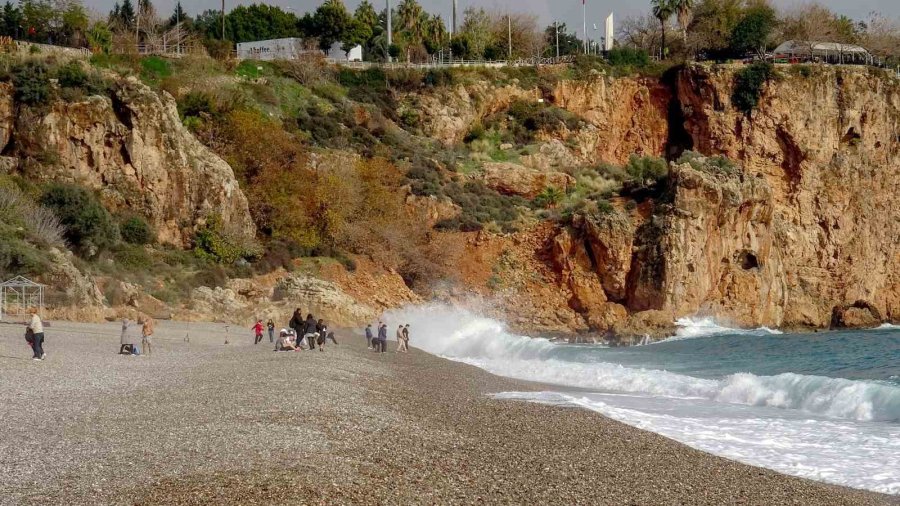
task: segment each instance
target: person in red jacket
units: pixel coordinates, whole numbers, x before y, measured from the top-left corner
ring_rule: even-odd
[[[253,344],[258,344],[262,341],[263,337],[264,326],[261,319],[256,321],[256,324],[251,328],[255,333],[255,343]]]

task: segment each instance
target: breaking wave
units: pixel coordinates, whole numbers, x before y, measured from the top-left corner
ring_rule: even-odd
[[[769,376],[740,373],[717,379],[699,378],[660,370],[629,367],[597,360],[595,355],[573,354],[573,347],[555,344],[546,339],[525,337],[512,334],[502,322],[477,315],[464,309],[433,304],[421,306],[413,306],[385,313],[385,321],[390,325],[410,323],[412,327],[412,345],[431,353],[477,366],[499,375],[543,383],[608,391],[676,398],[711,400],[724,403],[798,410],[827,417],[860,421],[900,421],[900,387],[876,382],[787,373]],[[767,329],[737,331],[719,326],[708,320],[683,320],[679,326],[686,331],[680,339],[713,335],[740,333],[777,333]]]

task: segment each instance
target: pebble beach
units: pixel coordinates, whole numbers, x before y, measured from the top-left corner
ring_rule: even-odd
[[[491,393],[547,389],[541,385],[511,380],[416,350],[414,333],[410,352],[378,354],[368,351],[362,336],[350,331],[336,332],[340,344],[318,351],[274,353],[268,339],[254,346],[251,330],[215,324],[158,323],[152,356],[120,356],[118,323],[88,324],[53,322],[46,328],[46,361],[34,362],[23,338],[24,327],[0,323],[0,504],[374,504],[814,504],[831,505],[900,504],[900,498],[823,484],[729,461],[581,409],[493,399]]]

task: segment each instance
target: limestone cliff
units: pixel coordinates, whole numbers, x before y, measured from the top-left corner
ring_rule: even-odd
[[[672,166],[661,195],[626,206],[629,197],[615,199],[612,212],[576,215],[571,225],[549,233],[543,226],[504,243],[503,256],[531,259],[516,268],[497,254],[483,258],[473,252],[466,261],[494,265],[493,278],[519,280],[520,286],[512,296],[507,288],[497,291],[511,320],[523,329],[531,328],[664,335],[677,317],[704,314],[733,325],[802,328],[872,325],[881,321],[900,321],[900,214],[895,203],[900,194],[900,83],[894,76],[862,67],[777,67],[777,77],[765,86],[758,109],[748,116],[731,105],[737,67],[696,65],[681,69],[667,87],[644,79],[595,80],[589,83],[562,82],[552,93],[554,104],[588,118],[589,142],[581,142],[581,133],[565,140],[572,153],[589,152],[595,162],[622,160],[632,152],[659,155],[690,149],[707,156],[724,155],[735,164],[728,167],[701,157]],[[542,287],[551,277],[561,297],[546,297]],[[528,272],[543,272],[540,282],[528,283]],[[536,265],[550,267],[551,276]]]
[[[774,235],[756,251],[777,261],[776,265],[761,263],[762,269],[771,270],[765,281],[771,291],[770,296],[757,298],[758,310],[739,319],[745,325],[765,324],[822,327],[830,325],[834,308],[850,304],[870,308],[883,319],[900,320],[900,212],[895,204],[900,193],[900,82],[886,73],[861,67],[820,66],[804,73],[781,67],[781,77],[768,84],[758,109],[748,116],[732,108],[733,69],[694,66],[680,73],[677,90],[685,115],[685,126],[697,150],[707,154],[720,153],[741,162],[748,177],[761,176],[771,188],[771,204],[765,213],[771,215],[768,231]],[[739,303],[743,291],[728,298]],[[742,230],[719,230],[736,236]]]
[[[218,215],[226,225],[243,234],[253,235],[254,227],[249,215],[247,201],[228,165],[194,138],[181,123],[174,100],[167,93],[157,94],[134,78],[119,79],[110,97],[92,96],[77,102],[56,101],[42,109],[35,109],[16,116],[10,86],[0,87],[0,145],[4,154],[24,160],[39,158],[40,164],[22,163],[13,168],[34,179],[75,182],[100,191],[105,204],[112,210],[137,212],[145,216],[156,231],[159,241],[181,247],[188,245],[197,225],[210,215]]]

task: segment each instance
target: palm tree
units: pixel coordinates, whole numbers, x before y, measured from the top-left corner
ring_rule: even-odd
[[[661,59],[665,59],[666,53],[666,41],[665,37],[666,31],[666,24],[673,14],[674,12],[673,0],[651,0],[652,12],[654,16],[661,22],[661,32],[662,36],[661,43]]]
[[[687,29],[693,18],[694,0],[672,0],[672,6],[676,14],[679,25],[682,31],[683,39],[686,46],[687,43]]]
[[[406,32],[414,43],[420,44],[423,39],[423,22],[426,16],[424,10],[416,0],[403,0],[398,7],[397,11],[399,23],[402,31]]]

